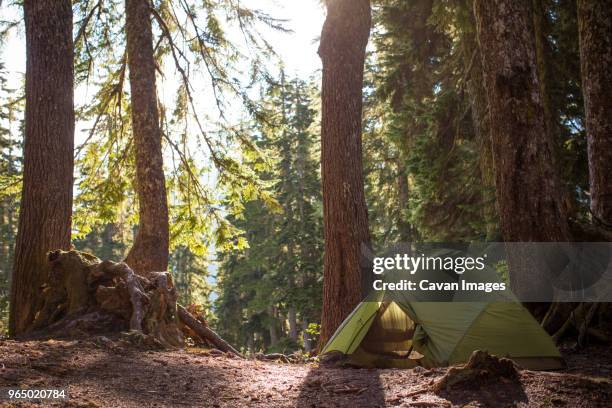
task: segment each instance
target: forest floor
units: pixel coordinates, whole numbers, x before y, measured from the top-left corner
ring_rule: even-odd
[[[387,369],[383,370],[327,367],[316,364],[294,364],[241,359],[200,349],[165,351],[145,350],[124,341],[113,341],[103,336],[91,339],[66,341],[55,340],[20,342],[0,339],[0,387],[43,388],[66,388],[69,400],[39,405],[69,407],[191,407],[400,407],[502,407],[506,406],[535,407],[612,407],[612,354],[610,348],[592,347],[579,353],[565,353],[569,369],[557,372],[520,371],[520,382],[499,381],[450,392],[433,392],[431,386],[446,373],[446,369],[427,370],[420,367],[412,370]],[[4,399],[0,406],[40,406],[35,402],[9,402]]]

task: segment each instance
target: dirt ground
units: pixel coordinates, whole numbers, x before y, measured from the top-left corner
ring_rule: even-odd
[[[65,341],[54,340],[31,342],[0,341],[0,387],[43,388],[66,388],[70,399],[57,402],[15,402],[4,399],[1,406],[12,407],[46,406],[77,407],[389,407],[502,407],[507,406],[532,407],[612,407],[612,350],[594,347],[579,353],[566,353],[569,369],[559,372],[521,371],[520,383],[496,382],[486,385],[474,385],[474,389],[435,394],[430,386],[445,373],[446,369],[427,370],[420,367],[412,370],[387,369],[383,370],[324,367],[314,364],[293,364],[240,359],[200,349],[168,351],[143,350],[128,343],[100,337],[94,339]]]

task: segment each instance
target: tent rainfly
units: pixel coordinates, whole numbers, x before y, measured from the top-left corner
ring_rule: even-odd
[[[347,356],[348,364],[364,367],[394,368],[410,368],[420,365],[428,368],[451,365],[466,362],[474,350],[483,350],[496,355],[512,359],[520,366],[527,369],[544,370],[564,368],[565,364],[558,350],[550,337],[524,307],[517,302],[417,302],[382,300],[363,302],[348,316],[323,349],[322,353],[339,352]]]

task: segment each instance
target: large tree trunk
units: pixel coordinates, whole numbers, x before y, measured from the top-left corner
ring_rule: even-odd
[[[582,87],[585,103],[585,118],[587,135],[591,202],[591,210],[597,224],[603,224],[608,228],[612,225],[612,63],[612,0],[578,0],[578,16]],[[587,335],[609,342],[609,337],[598,335],[600,329],[611,330],[612,303],[604,303],[593,305],[583,303],[574,311],[574,315],[580,315],[577,310],[589,308],[587,312],[582,313],[584,317],[578,327],[578,344],[583,345]],[[592,314],[597,311],[598,328],[590,328]],[[558,332],[560,337],[563,333],[563,327]]]
[[[502,230],[505,241],[569,241],[570,234],[560,197],[561,184],[553,162],[553,150],[546,125],[536,66],[536,55],[533,29],[530,23],[531,14],[530,2],[526,0],[475,0],[475,12],[489,106],[497,191]]]
[[[26,36],[26,98],[23,184],[11,288],[11,309],[9,321],[9,330],[12,335],[23,333],[32,322],[40,301],[40,287],[46,280],[48,269],[46,254],[49,250],[60,248],[66,249],[70,247],[74,152],[73,58],[72,21],[72,2],[67,0],[25,0],[24,5]]]
[[[484,80],[490,112],[490,126],[495,176],[496,193],[499,211],[501,231],[505,241],[514,242],[572,241],[561,193],[561,183],[554,165],[554,149],[546,121],[536,65],[536,50],[532,16],[531,0],[476,0],[474,4],[478,37],[482,58]],[[526,297],[547,296],[553,292],[544,273],[533,273],[534,269],[543,272],[545,265],[537,264],[537,259],[528,250],[516,249],[508,253],[511,288],[516,292]],[[537,317],[542,313],[537,304],[527,305]]]
[[[325,247],[324,252],[324,278],[322,323],[320,345],[325,344],[343,320],[361,300],[368,283],[369,274],[361,275],[360,260],[363,246],[369,246],[370,240],[365,199],[362,156],[362,94],[365,53],[371,25],[371,9],[369,0],[335,0],[327,2],[327,17],[322,30],[319,52],[323,66],[322,94],[322,175]]]
[[[591,211],[599,220],[608,225],[612,225],[612,43],[612,0],[578,0],[578,17],[581,63],[582,87],[585,103],[585,113],[588,147],[591,205]]]
[[[169,253],[169,243],[168,210],[163,165],[161,135],[157,102],[155,70],[156,64],[154,58],[150,3],[146,0],[126,0],[126,25],[129,75],[131,94],[132,122],[136,164],[136,188],[139,204],[139,224],[133,247],[132,247],[125,261],[138,273],[145,276],[152,271],[166,271]]]

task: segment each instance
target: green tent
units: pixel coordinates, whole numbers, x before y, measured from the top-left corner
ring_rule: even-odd
[[[363,367],[395,368],[409,368],[419,365],[426,367],[443,366],[466,362],[473,350],[484,350],[492,354],[510,358],[523,368],[532,369],[559,369],[564,367],[564,361],[550,337],[524,307],[517,302],[411,302],[403,300],[384,300],[382,294],[379,301],[363,301],[345,320],[323,349],[322,353],[340,352],[346,355],[350,364]]]

